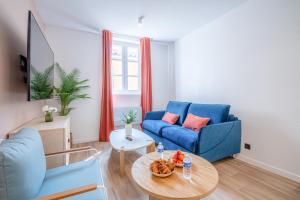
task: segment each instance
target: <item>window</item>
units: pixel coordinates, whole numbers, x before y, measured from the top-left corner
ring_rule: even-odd
[[[112,89],[114,94],[140,94],[140,74],[139,51],[139,46],[137,43],[133,43],[117,41],[113,41],[112,50],[112,60],[111,64],[112,70],[111,69],[112,77]]]

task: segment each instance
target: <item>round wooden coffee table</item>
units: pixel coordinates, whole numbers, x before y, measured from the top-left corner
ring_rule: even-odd
[[[135,181],[143,190],[149,194],[149,199],[172,200],[198,200],[207,196],[212,193],[215,189],[218,183],[219,179],[218,173],[214,166],[210,163],[204,159],[198,156],[191,154],[190,155],[192,159],[192,176],[191,180],[187,180],[183,178],[182,168],[176,168],[175,173],[170,176],[165,178],[161,178],[153,176],[150,170],[150,164],[155,160],[159,158],[159,155],[155,152],[153,152],[148,154],[144,155],[134,162],[132,169],[132,176]],[[176,151],[164,151],[164,158],[166,159],[172,156]]]

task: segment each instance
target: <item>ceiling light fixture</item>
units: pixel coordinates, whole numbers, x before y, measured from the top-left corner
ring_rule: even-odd
[[[140,28],[143,24],[143,22],[144,16],[140,16],[138,19],[138,25]]]

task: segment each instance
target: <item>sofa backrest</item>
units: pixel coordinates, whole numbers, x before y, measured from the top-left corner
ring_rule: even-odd
[[[181,125],[182,125],[185,119],[189,106],[192,103],[186,102],[170,101],[169,102],[167,106],[166,111],[166,112],[170,112],[176,114],[180,115],[179,116],[179,118],[177,122],[176,123],[176,124]]]
[[[44,153],[43,146],[40,136],[37,130],[29,128],[23,129],[12,138],[4,141],[0,145],[0,200],[10,200],[31,199],[37,194],[44,179],[46,171],[46,162]]]
[[[192,103],[189,107],[188,112],[189,113],[199,116],[203,117],[207,117],[210,118],[209,124],[213,124],[220,123],[227,121],[229,113],[230,107],[230,105],[220,104],[196,104]]]

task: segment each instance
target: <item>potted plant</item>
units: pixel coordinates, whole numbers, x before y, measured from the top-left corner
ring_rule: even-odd
[[[136,112],[135,112],[132,110],[131,109],[128,113],[123,115],[122,123],[123,121],[125,124],[125,136],[128,140],[132,140],[132,124],[136,119]]]
[[[69,74],[64,71],[60,66],[59,64],[56,64],[57,67],[59,72],[61,82],[60,87],[55,89],[56,93],[56,94],[60,100],[61,107],[60,114],[62,116],[64,116],[68,115],[73,108],[69,107],[70,103],[74,101],[74,100],[90,98],[87,94],[82,94],[82,90],[89,87],[89,86],[84,84],[89,80],[87,79],[83,80],[79,80],[79,70],[77,69],[72,70]]]
[[[44,112],[45,122],[52,122],[53,120],[53,112],[57,112],[57,108],[53,107],[48,107],[50,106],[46,105],[44,107],[43,105],[42,111]]]

